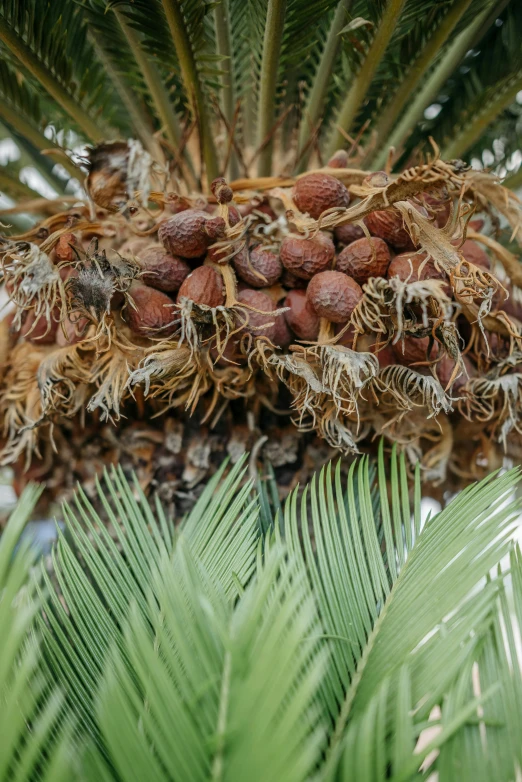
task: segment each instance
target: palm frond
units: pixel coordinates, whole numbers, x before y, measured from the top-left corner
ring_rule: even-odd
[[[38,662],[39,651],[38,640],[30,632],[38,606],[34,599],[34,585],[30,581],[29,573],[35,557],[27,542],[20,544],[20,535],[41,493],[41,489],[29,484],[8,522],[0,540],[0,624],[2,639],[0,654],[0,728],[2,739],[0,746],[0,778],[22,780],[38,778],[46,781],[66,779],[70,769],[69,747],[64,739],[57,739],[62,706],[62,696],[56,691],[49,691],[48,684],[40,674]]]
[[[377,475],[365,458],[352,467],[345,487],[338,469],[324,471],[298,501],[297,491],[287,503],[281,525],[276,524],[267,488],[260,502],[268,529],[263,547],[258,546],[257,502],[249,501],[250,485],[239,488],[242,466],[208,484],[196,508],[175,533],[157,506],[155,514],[117,473],[102,492],[115,534],[114,542],[80,493],[76,513],[65,512],[71,543],[62,535],[54,560],[61,597],[51,592],[41,630],[45,640],[47,676],[60,682],[68,695],[68,707],[92,738],[85,761],[94,778],[111,779],[115,768],[124,781],[146,777],[160,781],[184,776],[193,779],[307,779],[314,773],[327,780],[337,771],[345,780],[411,779],[429,755],[430,770],[442,771],[454,764],[457,751],[465,779],[489,752],[499,780],[510,780],[521,751],[518,742],[522,685],[517,639],[522,611],[522,569],[520,551],[511,545],[520,506],[509,499],[519,478],[517,471],[488,479],[457,496],[445,509],[422,525],[418,475],[411,500],[404,461],[394,455],[388,471],[381,451]],[[488,577],[511,550],[511,567]],[[492,734],[486,749],[480,742],[485,725]],[[509,574],[513,584],[513,607],[506,599]],[[436,729],[435,739],[422,739],[427,727]]]
[[[395,685],[404,667],[407,686],[413,700],[404,707],[415,712],[410,738],[429,715],[421,705],[440,703],[449,681],[460,671],[457,651],[461,642],[465,646],[482,620],[484,605],[479,613],[471,595],[493,566],[508,552],[517,509],[502,506],[519,477],[513,473],[468,489],[420,530],[419,506],[410,509],[404,463],[400,463],[393,482],[390,508],[381,455],[380,472],[380,510],[384,540],[378,540],[371,500],[367,466],[363,461],[356,472],[352,467],[345,499],[338,469],[334,479],[328,470],[311,489],[311,523],[309,527],[306,497],[302,503],[299,523],[296,495],[285,510],[285,536],[291,551],[300,559],[302,568],[306,568],[319,608],[325,637],[330,638],[331,662],[321,693],[325,712],[337,723],[330,740],[327,764],[335,766],[347,724],[390,709],[396,702]],[[445,623],[458,605],[461,613],[451,621],[451,633]],[[386,756],[386,765],[392,762],[392,756]]]
[[[180,777],[195,780],[233,778],[302,780],[313,770],[322,736],[316,729],[318,712],[313,702],[325,660],[318,643],[309,643],[317,628],[317,613],[306,581],[284,563],[282,551],[272,551],[236,608],[186,553],[184,545],[177,545],[173,563],[166,561],[157,576],[162,585],[157,613],[150,631],[136,614],[126,635],[128,667],[122,655],[114,658],[101,691],[99,707],[100,719],[112,762],[124,778],[165,780]],[[268,753],[261,736],[271,736],[271,748]],[[176,725],[177,741],[171,742],[172,725]]]
[[[0,38],[3,48],[24,72],[41,85],[87,137],[93,141],[102,140],[110,125],[108,113],[112,96],[103,73],[86,39],[86,28],[78,8],[72,3],[61,5],[42,1],[38,3],[4,0],[0,7]],[[51,31],[53,35],[42,35],[42,31]]]
[[[72,709],[85,729],[93,735],[97,733],[93,713],[93,700],[109,647],[123,644],[122,631],[131,603],[146,617],[153,573],[160,559],[170,557],[176,548],[177,536],[158,503],[154,514],[136,483],[130,485],[121,471],[105,476],[104,487],[98,484],[98,493],[114,532],[114,540],[83,491],[79,489],[73,507],[63,506],[67,534],[62,532],[53,558],[58,591],[45,571],[43,576],[48,595],[45,614],[41,627],[45,640],[47,672],[69,695]],[[249,485],[239,489],[244,467],[239,462],[221,482],[224,467],[209,484],[182,526],[182,533],[192,554],[205,569],[209,578],[231,598],[245,586],[254,569],[257,534],[257,508],[249,498]]]

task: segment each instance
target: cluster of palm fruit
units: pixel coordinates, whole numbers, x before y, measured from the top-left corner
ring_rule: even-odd
[[[285,412],[302,432],[313,432],[342,453],[356,453],[382,434],[403,445],[412,463],[420,460],[428,481],[447,480],[448,465],[455,476],[473,477],[486,455],[490,463],[517,449],[522,411],[522,304],[517,291],[518,260],[496,238],[501,218],[516,236],[521,216],[519,201],[493,177],[467,168],[461,161],[444,162],[437,156],[398,175],[350,169],[345,152],[338,152],[324,168],[290,179],[214,180],[206,196],[168,190],[157,168],[137,142],[116,142],[91,149],[86,187],[91,200],[52,215],[25,235],[2,239],[1,256],[5,287],[14,306],[3,322],[4,357],[0,409],[4,430],[3,463],[27,462],[68,418],[88,427],[96,420],[118,422],[126,410],[140,408],[142,417],[194,414],[212,429],[232,404],[246,422],[266,411],[285,422]]]

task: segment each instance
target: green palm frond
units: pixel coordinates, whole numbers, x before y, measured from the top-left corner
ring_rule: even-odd
[[[65,736],[58,738],[63,701],[61,693],[49,689],[49,684],[41,674],[38,663],[39,651],[38,639],[30,632],[35,614],[39,607],[34,595],[34,585],[30,580],[30,569],[35,560],[27,542],[20,543],[21,532],[42,491],[33,485],[29,485],[20,499],[8,522],[0,540],[0,626],[2,641],[0,652],[0,729],[2,737],[0,744],[0,780],[26,780],[38,778],[44,782],[66,780],[70,772],[70,748]]]
[[[93,700],[109,647],[123,644],[122,631],[131,603],[146,617],[149,609],[149,591],[152,587],[155,567],[162,558],[171,556],[176,547],[177,536],[158,503],[153,514],[137,483],[130,485],[119,471],[105,476],[104,487],[98,484],[98,493],[114,532],[114,540],[83,491],[79,488],[74,507],[63,506],[67,534],[62,533],[53,557],[54,571],[59,593],[44,569],[43,578],[48,595],[45,616],[41,623],[45,641],[47,671],[68,693],[72,708],[83,727],[93,734],[97,733],[93,713]],[[235,595],[247,582],[254,568],[257,537],[257,507],[249,497],[249,486],[239,488],[244,469],[240,462],[221,482],[224,466],[209,483],[182,527],[182,533],[192,554],[205,569],[212,582],[218,583],[227,596]]]
[[[113,97],[104,73],[86,37],[87,31],[79,10],[74,3],[58,4],[40,0],[36,3],[14,0],[3,0],[0,6],[0,39],[4,56],[8,56],[27,76],[45,90],[61,109],[90,140],[99,142],[110,130],[112,122],[117,122],[117,113],[111,105]]]
[[[402,163],[425,148],[431,135],[448,155],[480,157],[500,137],[506,152],[495,161],[500,170],[515,148],[517,118],[510,108],[520,87],[519,37],[520,15],[515,0],[389,0],[373,4],[365,0],[220,0],[215,3],[197,0],[98,0],[18,2],[3,0],[0,4],[0,44],[5,64],[15,79],[0,78],[0,116],[41,149],[44,127],[72,128],[90,142],[136,135],[157,161],[181,165],[190,187],[196,187],[200,156],[210,180],[222,172],[235,177],[256,171],[262,175],[304,169],[310,159],[322,165],[337,148],[358,148],[365,166],[383,167],[391,145]],[[434,121],[424,119],[424,110],[438,101],[443,108]]]
[[[513,471],[470,487],[437,514],[422,524],[418,475],[411,496],[404,462],[394,455],[388,470],[381,450],[377,473],[365,459],[353,466],[344,486],[339,468],[325,470],[299,498],[295,491],[279,518],[270,495],[270,478],[259,501],[268,531],[260,545],[257,499],[252,500],[249,483],[240,488],[243,465],[214,478],[181,528],[173,530],[158,504],[153,512],[138,489],[116,472],[99,490],[114,531],[112,538],[80,491],[75,508],[65,508],[66,533],[61,535],[54,558],[58,591],[48,575],[46,612],[38,628],[44,639],[44,674],[67,694],[67,707],[87,741],[83,764],[92,779],[170,779],[286,779],[401,780],[415,779],[422,761],[430,755],[430,772],[453,768],[458,760],[463,780],[481,763],[497,770],[494,779],[512,781],[519,761],[522,705],[522,669],[517,640],[522,613],[522,559],[512,542],[520,506],[510,498],[520,475]],[[435,737],[423,739],[426,728],[435,728]],[[510,568],[499,565],[510,554]]]

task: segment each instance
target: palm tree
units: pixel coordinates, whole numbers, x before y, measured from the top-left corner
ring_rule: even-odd
[[[161,486],[165,498],[185,511],[227,452],[235,459],[249,449],[273,466],[281,495],[335,454],[368,451],[380,435],[404,449],[411,469],[420,460],[424,480],[451,490],[520,455],[520,347],[522,319],[518,257],[520,203],[510,187],[517,187],[522,63],[519,45],[522,15],[515,0],[388,0],[379,3],[347,0],[240,0],[156,0],[63,2],[3,0],[0,4],[0,130],[15,143],[19,158],[2,166],[0,189],[10,201],[3,212],[2,266],[6,290],[15,308],[1,324],[3,463],[14,464],[21,489],[23,466],[48,479],[47,499],[68,496],[77,478],[92,495],[97,461],[137,470],[144,486]]]
[[[410,501],[404,456],[385,463],[382,448],[376,468],[365,457],[353,465],[345,483],[338,467],[327,466],[308,486],[301,502],[294,491],[281,514],[271,518],[266,488],[260,494],[244,483],[245,461],[226,473],[223,464],[183,523],[177,530],[159,502],[151,506],[135,480],[130,484],[116,468],[97,486],[105,518],[101,518],[81,488],[63,512],[65,524],[50,563],[43,562],[30,579],[28,548],[12,551],[38,491],[27,488],[0,542],[0,687],[2,735],[0,773],[1,780],[246,780],[414,780],[436,773],[441,782],[472,779],[514,780],[522,763],[522,663],[519,640],[522,623],[522,562],[515,536],[521,506],[511,498],[521,475],[515,470],[468,487],[438,514],[422,521],[418,470]]]

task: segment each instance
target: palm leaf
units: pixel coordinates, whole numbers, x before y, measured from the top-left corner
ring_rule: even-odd
[[[100,720],[112,762],[125,779],[177,779],[270,779],[301,780],[309,775],[316,762],[323,733],[317,730],[318,711],[313,702],[325,662],[319,644],[308,641],[317,631],[317,613],[305,579],[284,563],[282,550],[271,552],[236,608],[205,574],[200,561],[189,556],[184,545],[177,545],[173,564],[165,560],[158,574],[159,605],[150,631],[136,612],[126,635],[126,657],[131,661],[131,671],[121,655],[112,658],[99,703]],[[170,738],[172,726],[176,725],[177,740],[173,744]],[[267,753],[265,741],[270,736],[271,749]]]
[[[120,471],[105,477],[105,489],[98,483],[98,493],[114,531],[114,541],[82,489],[78,491],[73,508],[65,504],[64,512],[67,534],[62,533],[52,559],[59,592],[44,571],[43,577],[48,593],[45,621],[40,622],[44,633],[48,675],[57,680],[69,694],[72,708],[85,729],[96,735],[97,731],[93,715],[93,700],[109,647],[123,644],[122,631],[132,602],[147,616],[148,598],[154,568],[162,557],[169,557],[175,549],[177,537],[158,503],[154,515],[136,481],[132,487]],[[208,485],[182,527],[187,544],[206,569],[208,577],[220,585],[227,595],[234,595],[248,582],[254,566],[257,526],[255,504],[248,500],[249,486],[238,489],[244,469],[239,462],[221,482],[225,465]]]
[[[111,95],[110,90],[104,90],[103,99],[100,88],[106,85],[105,78],[86,39],[86,30],[82,18],[74,4],[65,4],[63,7],[42,1],[37,4],[10,0],[4,0],[0,7],[0,41],[20,68],[43,87],[62,109],[91,140],[98,141],[104,137],[104,129],[110,126],[106,110],[101,123],[95,115],[102,109],[108,109]],[[53,30],[53,35],[42,35],[43,30]]]
[[[58,680],[67,694],[66,711],[90,737],[81,761],[85,779],[245,779],[323,779],[408,780],[414,778],[423,760],[430,756],[430,769],[454,775],[457,759],[463,780],[485,767],[498,780],[511,780],[520,757],[522,682],[517,636],[522,615],[522,567],[519,549],[511,544],[519,507],[510,497],[519,473],[507,473],[469,488],[422,526],[418,474],[411,501],[405,463],[394,455],[388,471],[381,451],[377,475],[365,458],[352,467],[344,487],[338,469],[324,471],[303,495],[299,513],[297,491],[287,503],[281,527],[274,523],[269,481],[262,504],[269,528],[263,546],[257,544],[257,503],[249,500],[251,485],[240,487],[243,465],[214,478],[183,525],[175,532],[157,505],[154,513],[140,492],[116,472],[99,493],[114,530],[112,538],[80,491],[73,511],[65,508],[67,535],[62,535],[55,554],[55,571],[60,597],[48,576],[45,621],[40,623],[46,657],[40,674],[51,686]],[[437,727],[435,739],[421,740],[427,727]],[[508,550],[511,558],[509,571],[498,568]],[[509,582],[512,586],[512,605],[507,598]]]
[[[24,780],[38,778],[44,780],[65,780],[70,770],[70,755],[64,738],[56,740],[62,707],[62,699],[59,693],[48,690],[47,683],[40,673],[38,664],[39,648],[37,638],[30,633],[35,613],[39,609],[34,597],[34,587],[29,580],[29,570],[35,560],[27,542],[20,543],[21,532],[42,491],[30,484],[24,492],[10,518],[0,540],[0,626],[2,637],[0,653],[0,728],[2,739],[0,746],[0,780]]]
[[[403,461],[392,481],[391,509],[389,505],[381,451],[380,472],[380,512],[383,527],[384,551],[376,532],[366,462],[350,472],[346,507],[338,468],[334,479],[328,469],[310,489],[311,524],[309,528],[306,496],[302,501],[300,524],[295,494],[285,510],[285,537],[292,552],[300,558],[302,568],[306,568],[320,610],[324,635],[331,639],[331,664],[322,689],[323,709],[336,723],[327,755],[329,769],[335,765],[347,723],[372,713],[391,708],[383,693],[393,686],[405,665],[417,721],[428,718],[418,704],[439,702],[449,677],[457,675],[458,638],[470,638],[476,626],[477,616],[474,602],[464,604],[459,633],[447,634],[452,643],[444,649],[447,628],[442,629],[445,618],[473,593],[474,589],[509,549],[517,509],[501,507],[519,476],[512,473],[467,489],[420,531],[418,508],[410,509]],[[444,660],[444,668],[437,667]]]

